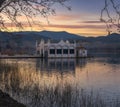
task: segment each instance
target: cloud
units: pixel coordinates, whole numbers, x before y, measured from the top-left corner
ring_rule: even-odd
[[[36,28],[41,27],[47,29],[51,28],[54,29],[58,28],[59,29],[98,29],[96,30],[102,29],[106,29],[106,26],[103,24],[98,25],[96,24],[88,25],[90,24],[84,25],[85,24],[77,25],[73,25],[63,24],[65,25],[59,24],[51,24],[45,25],[43,24],[42,26],[42,24],[38,26],[37,25],[33,25],[31,26],[32,28]],[[6,25],[5,23],[6,27],[13,28],[17,27],[15,25],[10,23],[6,23]],[[23,28],[26,28],[24,29],[29,28],[30,28],[30,26],[28,23],[23,23],[22,26],[23,24]]]
[[[92,21],[80,21],[76,23],[78,23],[91,24],[102,24],[104,23],[98,20],[94,20]]]
[[[54,16],[53,15],[54,19],[55,20],[76,20],[80,19],[81,16],[76,14],[63,14]]]
[[[46,27],[51,27],[64,28],[77,29],[81,29],[88,28],[92,29],[90,28],[99,29],[104,29],[105,27],[105,25],[61,25],[53,24],[51,25],[46,25]]]
[[[45,25],[41,24],[41,27],[46,27],[47,29],[47,27],[51,28],[49,27],[54,28],[63,28],[76,29],[82,29],[86,28],[95,29],[104,29],[107,27],[103,24],[99,25],[96,24],[95,26],[95,24],[91,25],[92,24],[88,25],[90,24],[85,25],[83,24],[79,25],[75,24],[77,25],[74,25],[70,24],[72,25],[64,24],[65,25],[59,24],[51,24]],[[4,24],[8,27],[15,27],[15,25],[10,23],[9,23]],[[23,27],[30,27],[28,23],[22,23]],[[32,27],[36,27],[36,25],[32,25]]]
[[[83,21],[83,23],[96,23],[94,24],[99,23],[104,23],[100,21]]]

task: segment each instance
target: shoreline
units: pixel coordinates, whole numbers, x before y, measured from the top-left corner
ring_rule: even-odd
[[[47,59],[45,58],[49,59],[53,59],[56,58],[54,59],[65,58],[69,58],[67,59],[72,58],[92,58],[94,56],[81,57],[44,57],[32,55],[18,55],[12,56],[4,55],[0,55],[0,59],[3,59],[12,58],[10,59],[15,58],[40,58]]]

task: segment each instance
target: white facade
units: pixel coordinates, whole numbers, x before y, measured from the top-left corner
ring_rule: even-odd
[[[36,51],[37,55],[39,55],[41,57],[45,57],[52,58],[57,57],[55,58],[64,57],[69,57],[67,58],[77,57],[76,51],[77,53],[76,49],[77,45],[76,42],[70,43],[68,40],[64,41],[62,40],[57,43],[52,43],[49,39],[46,43],[44,40],[41,40],[40,43],[37,43],[36,41]],[[86,53],[83,52],[85,54],[80,54],[82,53],[80,52],[83,51],[82,49],[81,51],[79,49],[79,53],[80,55],[77,55],[81,57],[81,55],[83,55],[84,57],[87,56],[87,51],[84,52]]]

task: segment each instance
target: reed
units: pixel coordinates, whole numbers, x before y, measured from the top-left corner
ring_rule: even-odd
[[[14,71],[18,71],[18,63],[10,63],[12,64],[9,63],[5,60],[0,60],[0,72],[7,72]]]
[[[81,89],[76,86],[77,87],[73,87],[70,85],[66,84],[65,86],[61,88],[61,85],[57,85],[57,86],[53,88],[51,87],[45,87],[41,89],[35,88],[34,87],[34,92],[32,91],[33,92],[32,96],[32,100],[31,104],[33,104],[28,106],[33,107],[120,107],[120,102],[119,104],[120,99],[115,99],[117,100],[112,101],[112,103],[109,102],[104,100],[103,97],[101,97],[99,93],[95,94],[95,93],[91,91],[92,92],[88,92],[83,89]]]

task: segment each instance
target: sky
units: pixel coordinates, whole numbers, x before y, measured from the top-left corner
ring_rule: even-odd
[[[50,23],[46,28],[46,29],[51,30],[60,31],[64,31],[64,30],[68,32],[73,33],[80,35],[87,36],[94,36],[107,35],[105,23],[100,22],[100,14],[101,10],[104,6],[104,0],[69,0],[71,1],[67,2],[66,3],[67,6],[71,6],[72,10],[70,11],[69,11],[61,6],[57,6],[56,12],[56,16],[51,16],[49,17]]]
[[[68,10],[64,7],[58,4],[57,4],[52,8],[55,8],[56,14],[57,15],[50,15],[47,20],[41,16],[36,18],[36,20],[39,19],[41,23],[39,24],[42,26],[38,27],[35,26],[31,28],[30,27],[26,27],[25,30],[34,30],[39,31],[43,30],[54,31],[67,31],[67,32],[83,36],[100,36],[107,35],[107,33],[105,23],[101,22],[100,21],[100,14],[101,10],[104,6],[104,0],[70,0],[66,2],[65,1],[65,5],[69,6],[73,9],[70,11]],[[24,23],[26,23],[25,21]],[[23,18],[22,19],[23,21]]]

